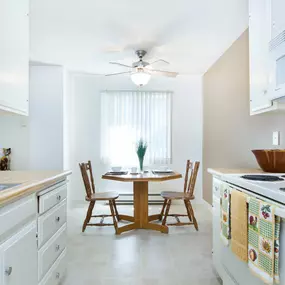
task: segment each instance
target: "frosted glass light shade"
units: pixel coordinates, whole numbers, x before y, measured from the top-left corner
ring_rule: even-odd
[[[131,74],[131,80],[134,81],[132,82],[138,86],[142,86],[146,85],[149,81],[151,77],[152,76],[148,73],[142,70],[139,70]]]

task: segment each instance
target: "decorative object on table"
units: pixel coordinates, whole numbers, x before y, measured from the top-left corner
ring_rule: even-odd
[[[231,249],[234,254],[242,261],[248,263],[248,253],[247,255],[248,247],[248,221],[247,204],[247,200],[248,196],[244,193],[234,189],[232,189],[231,194],[231,213],[230,217],[231,233]],[[254,220],[250,221],[254,224]]]
[[[105,174],[107,175],[126,175],[129,173],[126,171],[110,171]]]
[[[256,275],[266,283],[269,284],[279,284],[279,247],[280,225],[280,217],[275,216],[275,206],[272,205],[258,199],[251,197],[249,202],[248,217],[248,263],[249,267],[253,272]]]
[[[137,167],[132,167],[131,170],[131,174],[137,174]]]
[[[120,196],[117,192],[112,191],[100,193],[96,193],[95,188],[94,180],[92,171],[91,160],[86,163],[80,163],[79,165],[81,172],[86,192],[85,200],[89,202],[89,205],[85,220],[82,228],[82,232],[84,232],[87,226],[114,226],[116,234],[118,232],[118,227],[117,222],[121,219],[118,213],[115,200]],[[100,215],[92,215],[93,210],[96,201],[105,201],[109,203],[111,214],[107,215],[102,214]],[[92,217],[97,218],[95,217],[101,218],[100,223],[89,223]],[[114,223],[104,223],[104,217],[112,217]]]
[[[122,169],[122,167],[120,166],[112,166],[111,168],[112,172],[120,172]]]
[[[147,148],[147,143],[141,139],[140,139],[137,144],[136,150],[139,161],[140,169],[141,172],[143,172],[143,166],[144,158]]]
[[[0,148],[0,171],[5,171],[10,170],[10,162],[11,148]]]
[[[285,171],[285,150],[283,149],[277,149],[267,150],[263,149],[265,150],[252,150],[253,153],[259,165],[263,171],[273,173],[284,173]]]
[[[168,223],[167,226],[176,226],[193,225],[198,232],[198,225],[191,202],[191,200],[195,199],[194,193],[196,181],[200,164],[197,160],[195,163],[191,163],[191,161],[187,159],[186,168],[185,178],[184,185],[184,192],[168,191],[164,191],[160,194],[164,200],[163,208],[159,216],[160,220],[162,220],[162,225],[165,226],[168,215],[176,218],[177,223]],[[183,200],[184,202],[187,213],[187,215],[183,214],[169,214],[171,204],[173,200]],[[189,218],[189,222],[181,222],[179,217],[184,217],[185,216]],[[167,176],[172,176],[168,172]],[[191,173],[189,178],[189,170]]]
[[[173,173],[173,170],[169,169],[163,170],[159,169],[157,170],[153,170],[152,173],[155,174],[169,174]]]
[[[230,233],[230,189],[228,185],[227,184],[223,184],[220,191],[221,191],[220,196],[221,194],[221,208],[220,212],[221,226],[221,238],[225,245],[227,246],[229,245]]]

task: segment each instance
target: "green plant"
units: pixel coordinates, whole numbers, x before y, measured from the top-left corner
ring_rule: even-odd
[[[136,151],[137,155],[139,159],[140,166],[140,170],[143,171],[143,162],[144,158],[147,148],[147,143],[142,139],[141,139],[137,142]]]

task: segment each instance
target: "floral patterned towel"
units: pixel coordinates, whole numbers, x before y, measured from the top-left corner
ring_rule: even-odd
[[[228,185],[223,183],[220,189],[221,203],[220,217],[221,223],[221,238],[225,245],[229,245],[230,233],[230,189]]]
[[[253,273],[256,275],[266,283],[269,284],[279,283],[279,246],[280,224],[280,217],[275,216],[275,206],[254,198],[250,198],[249,204],[248,223],[248,264]]]

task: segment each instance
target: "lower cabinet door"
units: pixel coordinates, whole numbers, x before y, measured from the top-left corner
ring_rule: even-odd
[[[0,274],[1,278],[0,284],[7,285],[37,285],[37,251],[36,228],[36,223],[35,221],[24,227],[24,228],[14,235],[0,246],[0,255],[1,259],[0,266],[1,273]]]

